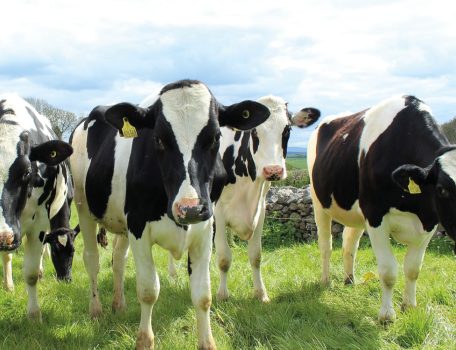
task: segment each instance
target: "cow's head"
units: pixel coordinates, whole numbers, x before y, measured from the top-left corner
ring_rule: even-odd
[[[422,168],[418,166],[409,164],[401,166],[392,173],[393,180],[405,191],[413,195],[419,195],[426,190],[430,190],[432,194],[433,199],[439,220],[450,237],[456,241],[456,145],[450,147],[446,147],[439,152],[439,156],[429,168]]]
[[[313,124],[317,121],[321,114],[319,110],[311,107],[307,107],[302,109],[298,112],[293,115],[291,119],[292,124],[301,128],[304,128],[309,126]]]
[[[168,216],[176,222],[183,225],[200,222],[209,219],[212,215],[212,208],[210,196],[213,178],[217,161],[220,135],[220,126],[228,126],[242,130],[252,129],[267,119],[270,113],[264,105],[253,101],[244,101],[228,106],[224,106],[219,103],[204,84],[198,81],[186,80],[166,85],[161,91],[157,99],[151,106],[141,107],[127,103],[123,103],[112,106],[105,111],[105,119],[119,130],[122,135],[130,134],[129,125],[136,129],[147,128],[153,129],[153,147],[155,151],[164,185],[168,198]]]
[[[78,231],[66,228],[59,228],[48,234],[40,233],[40,240],[45,244],[50,244],[51,258],[56,271],[57,279],[60,280],[69,282],[72,278],[71,274],[73,258],[75,250],[74,245],[74,241],[78,233]]]
[[[37,162],[43,163],[48,166],[55,166],[64,160],[72,153],[72,149],[70,145],[62,141],[54,140],[42,143],[38,145],[32,145],[28,131],[24,131],[18,124],[10,120],[0,121],[0,241],[0,250],[14,250],[20,245],[21,237],[20,216],[26,204],[27,199],[31,194],[34,186],[44,186],[44,180],[40,177]]]

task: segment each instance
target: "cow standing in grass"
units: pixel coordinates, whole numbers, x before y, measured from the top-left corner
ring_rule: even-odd
[[[263,302],[269,301],[266,289],[263,282],[260,269],[261,257],[261,240],[265,215],[265,197],[271,185],[271,181],[281,180],[287,177],[285,162],[288,141],[291,129],[290,115],[287,109],[287,104],[281,97],[267,96],[257,100],[270,110],[271,114],[267,121],[251,131],[237,131],[227,128],[222,128],[221,146],[220,150],[227,175],[227,181],[222,193],[215,206],[215,242],[217,261],[220,272],[220,283],[217,295],[218,300],[228,299],[229,295],[227,284],[228,271],[232,261],[231,251],[227,241],[226,228],[228,227],[243,240],[248,240],[248,254],[253,273],[254,295]],[[296,118],[296,124],[302,127],[310,125],[318,119],[320,112],[313,108],[306,108],[301,111],[301,119]]]
[[[75,196],[84,243],[84,262],[91,282],[90,314],[95,317],[100,315],[102,311],[98,293],[97,280],[99,261],[96,238],[96,227],[99,222],[109,231],[120,235],[114,252],[113,263],[115,284],[123,282],[123,267],[129,242],[135,260],[138,298],[141,305],[141,318],[136,346],[139,350],[153,348],[154,340],[151,324],[152,308],[159,294],[159,282],[152,255],[151,246],[157,244],[171,252],[178,259],[187,248],[192,301],[196,309],[198,344],[201,349],[215,349],[210,325],[209,312],[211,301],[209,264],[212,247],[212,201],[218,198],[226,175],[218,151],[220,143],[220,126],[228,126],[243,130],[253,128],[268,118],[269,112],[265,106],[253,101],[245,101],[229,106],[221,105],[202,82],[184,80],[166,85],[152,104],[138,106],[127,103],[96,107],[85,121],[76,128],[71,140],[75,151],[70,161],[75,184]],[[120,309],[125,305],[122,297],[112,303],[115,308]]]
[[[382,290],[382,303],[378,318],[382,322],[394,320],[396,315],[393,306],[393,289],[397,276],[397,263],[391,248],[390,237],[408,246],[404,262],[404,269],[406,281],[402,307],[416,306],[416,282],[427,246],[440,221],[454,240],[456,232],[456,147],[451,145],[439,129],[428,106],[414,96],[403,96],[388,99],[369,109],[352,115],[330,117],[324,120],[312,134],[308,144],[308,166],[311,179],[311,190],[322,262],[322,283],[329,283],[329,264],[332,247],[331,234],[331,218],[346,226],[343,232],[343,257],[346,283],[354,283],[354,261],[360,238],[365,229],[368,233],[377,261]]]
[[[68,237],[73,238],[72,231],[68,229],[69,225],[70,210],[68,198],[72,195],[71,179],[67,167],[63,162],[72,152],[71,146],[64,142],[57,140],[48,119],[41,115],[29,104],[17,95],[10,94],[0,96],[0,250],[3,254],[4,272],[4,284],[7,289],[12,289],[11,252],[19,247],[23,235],[27,236],[25,247],[23,267],[28,296],[28,317],[35,319],[41,319],[36,286],[40,270],[40,261],[44,242],[65,241],[63,251],[53,249],[58,259],[54,261],[58,276],[63,279],[71,279],[71,267],[74,249]],[[65,255],[67,246],[71,250],[71,254]],[[49,237],[44,234],[51,231]]]

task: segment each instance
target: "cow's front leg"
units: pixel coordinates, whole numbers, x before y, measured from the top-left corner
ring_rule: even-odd
[[[432,233],[428,234],[423,241],[416,243],[409,244],[406,255],[404,259],[405,287],[403,298],[402,309],[405,309],[409,307],[416,307],[416,282],[421,269],[422,264],[424,257],[425,251],[427,247],[429,242],[433,235],[433,231]]]
[[[5,290],[9,291],[13,291],[14,289],[14,285],[12,275],[12,253],[2,252],[3,268],[3,285]]]
[[[171,278],[175,280],[178,278],[177,273],[176,267],[173,255],[172,255],[170,251],[168,254],[168,273]]]
[[[393,305],[393,290],[397,277],[397,263],[392,251],[389,238],[389,233],[380,227],[378,228],[374,228],[368,227],[368,232],[373,250],[377,259],[378,269],[382,290],[382,305],[378,317],[379,322],[382,323],[390,322],[395,320],[396,316]]]
[[[112,310],[117,312],[126,309],[126,304],[124,292],[124,280],[126,260],[127,260],[129,247],[129,240],[127,235],[119,235],[121,234],[115,236],[115,245],[113,242],[113,270],[114,292],[114,296],[112,304]]]
[[[228,273],[232,262],[232,257],[231,250],[228,243],[226,229],[225,219],[223,214],[223,210],[219,207],[215,205],[215,212],[216,222],[215,239],[214,239],[216,251],[217,264],[219,269],[220,275],[220,282],[219,287],[217,293],[217,300],[221,301],[229,298],[229,293],[228,289],[227,284]]]
[[[312,200],[314,204],[314,211],[315,221],[317,226],[318,244],[320,252],[321,262],[321,283],[324,285],[330,285],[330,259],[332,252],[332,245],[331,222],[331,217],[326,214],[316,198],[312,195]]]
[[[38,301],[37,288],[37,283],[39,276],[41,254],[43,246],[37,235],[28,234],[24,249],[24,254],[23,269],[28,297],[27,311],[29,319],[40,321],[41,323],[41,312]]]
[[[261,267],[261,255],[262,243],[261,241],[264,221],[265,213],[265,208],[263,204],[260,215],[258,223],[253,235],[248,242],[248,253],[250,264],[252,268],[253,275],[254,293],[259,300],[263,302],[270,302],[261,274],[260,265]]]
[[[205,222],[192,226],[192,230],[196,230],[192,233],[191,242],[189,248],[189,267],[191,294],[192,301],[196,311],[198,339],[198,343],[199,349],[208,350],[216,349],[215,343],[213,339],[210,323],[210,310],[212,298],[211,293],[210,283],[209,266],[212,248],[212,219]]]
[[[141,318],[136,343],[136,349],[147,350],[154,348],[154,336],[152,328],[152,309],[158,297],[160,288],[159,278],[155,268],[151,248],[151,244],[147,238],[143,236],[141,239],[136,239],[135,235],[129,234],[129,240],[136,267],[136,273],[137,295],[141,308]]]

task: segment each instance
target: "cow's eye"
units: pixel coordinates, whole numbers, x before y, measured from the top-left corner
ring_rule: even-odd
[[[155,137],[155,144],[157,149],[161,151],[164,151],[165,150],[165,146],[161,138],[157,137]]]
[[[441,185],[437,185],[437,193],[439,197],[444,198],[449,198],[450,194],[449,191],[442,186]]]
[[[220,139],[221,133],[219,132],[216,134],[215,134],[213,138],[211,143],[210,144],[210,148],[213,149],[218,148],[220,145]]]
[[[28,168],[25,172],[22,177],[22,181],[25,183],[29,182],[31,180],[32,176],[32,169],[30,168]]]

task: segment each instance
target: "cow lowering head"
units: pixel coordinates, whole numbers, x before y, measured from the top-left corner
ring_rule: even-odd
[[[44,181],[39,174],[38,162],[50,166],[55,166],[68,157],[72,152],[71,146],[64,142],[55,140],[44,142],[37,145],[32,144],[29,132],[12,118],[7,117],[15,114],[13,110],[3,108],[0,102],[0,227],[0,250],[14,250],[20,245],[21,237],[20,217],[34,186],[43,186]]]
[[[70,282],[72,279],[72,275],[71,275],[73,258],[75,250],[74,245],[74,241],[78,233],[78,231],[62,227],[53,231],[48,234],[40,233],[40,240],[45,244],[50,244],[51,258],[56,271],[56,275],[58,280]]]
[[[155,152],[168,200],[167,213],[169,217],[179,224],[185,225],[206,220],[212,216],[212,208],[210,194],[216,166],[221,163],[218,153],[220,141],[220,126],[229,126],[233,128],[244,130],[253,128],[266,120],[270,114],[268,109],[261,104],[253,101],[244,101],[228,106],[224,106],[218,103],[207,87],[201,82],[192,80],[185,80],[166,85],[161,91],[157,99],[151,106],[141,107],[126,103],[122,103],[112,106],[105,111],[105,118],[124,135],[129,132],[126,126],[131,126],[136,129],[147,128],[153,129],[152,139],[147,141],[153,142]]]
[[[432,195],[434,206],[440,222],[443,226],[450,237],[456,241],[456,146],[450,146],[440,150],[439,155],[433,163],[429,167],[425,168],[410,164],[402,165],[395,170],[392,175],[394,181],[406,192],[412,195],[418,195],[426,191],[430,192]]]

